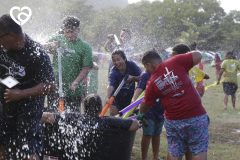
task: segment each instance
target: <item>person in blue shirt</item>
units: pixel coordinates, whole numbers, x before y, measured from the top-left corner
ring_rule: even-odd
[[[154,160],[161,160],[159,157],[158,153],[159,153],[160,140],[160,136],[164,122],[164,117],[163,115],[165,110],[162,108],[161,103],[161,99],[157,99],[156,103],[154,105],[148,112],[144,114],[144,118],[145,118],[148,124],[148,128],[144,125],[142,125],[143,130],[143,134],[141,144],[142,160],[147,160],[147,158],[148,150],[151,139],[152,139],[152,143],[153,157]],[[139,96],[146,88],[147,82],[150,78],[151,74],[146,71],[145,71],[140,75],[137,87],[134,93],[134,95],[132,99],[132,102],[136,101]]]
[[[133,96],[135,88],[135,82],[138,81],[141,71],[139,67],[132,61],[128,61],[124,52],[125,51],[119,50],[117,50],[112,53],[112,60],[114,65],[110,70],[108,80],[109,84],[107,88],[106,101],[106,103],[108,103],[110,98],[118,87],[126,75],[130,75],[129,76],[125,83],[117,95],[114,102],[113,103],[110,107],[110,116],[115,116],[121,110],[131,104],[131,100]]]

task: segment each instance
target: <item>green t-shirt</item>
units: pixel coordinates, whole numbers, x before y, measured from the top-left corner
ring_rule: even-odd
[[[66,36],[62,34],[54,37],[47,42],[60,41],[60,45],[62,49],[62,55],[61,59],[62,65],[62,82],[63,82],[62,86],[63,90],[63,96],[66,97],[77,97],[82,96],[83,90],[83,84],[81,81],[78,85],[78,88],[74,91],[70,90],[69,87],[72,83],[78,76],[82,70],[83,67],[88,66],[92,68],[93,66],[92,50],[90,45],[87,42],[80,39],[74,42],[70,42],[64,37]],[[58,60],[58,56],[57,52],[53,52],[53,64],[54,71],[56,76],[57,84],[59,84]]]
[[[224,70],[223,77],[223,82],[231,82],[237,84],[238,84],[237,81],[237,71],[240,70],[240,63],[238,61],[231,59],[226,59],[228,60],[224,60],[222,63],[221,68],[225,69]]]

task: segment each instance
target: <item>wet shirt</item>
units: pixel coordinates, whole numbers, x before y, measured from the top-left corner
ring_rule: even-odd
[[[237,79],[237,71],[239,71],[240,69],[240,63],[236,60],[231,59],[227,59],[223,61],[221,67],[223,70],[224,68],[223,78],[223,82],[229,82],[233,83],[238,84]]]
[[[159,122],[162,122],[164,119],[163,115],[165,110],[162,108],[161,103],[161,99],[157,99],[157,101],[156,102],[148,112],[144,114],[144,118],[148,119],[152,119]],[[140,89],[145,90],[147,83],[147,82],[150,78],[151,74],[145,71],[140,75],[139,80],[137,87],[138,88],[142,88]]]
[[[21,50],[11,51],[5,51],[0,47],[0,78],[3,79],[10,76],[17,80],[19,83],[11,89],[18,89],[22,90],[34,87],[41,83],[47,83],[55,81],[55,77],[49,56],[48,56],[43,48],[40,44],[36,42],[31,39],[26,35],[27,39],[25,45]],[[9,88],[0,82],[0,93],[1,103],[3,108],[3,112],[9,115],[14,115],[25,110],[36,110],[43,107],[44,103],[44,96],[40,98],[36,98],[24,99],[8,103],[5,103],[4,96],[5,90]]]
[[[49,42],[58,41],[60,41],[60,45],[62,50],[61,64],[62,62],[62,81],[63,95],[67,97],[78,97],[82,95],[83,91],[83,82],[79,82],[77,89],[74,91],[70,90],[69,87],[72,83],[78,76],[82,70],[85,66],[93,67],[93,63],[92,52],[91,46],[85,41],[81,39],[78,40],[74,42],[70,42],[66,39],[65,35],[57,35],[49,40]],[[57,52],[53,52],[53,65],[54,71],[56,75],[57,85],[59,84],[58,57],[56,56],[58,56]]]
[[[185,119],[194,117],[199,116],[206,113],[206,112],[201,103],[201,98],[200,96],[194,87],[190,79],[189,75],[189,71],[193,66],[193,62],[192,53],[188,53],[186,54],[176,55],[158,65],[155,70],[152,74],[150,79],[147,84],[144,100],[145,104],[150,105],[148,106],[153,106],[158,98],[161,98],[161,104],[165,111],[164,115],[166,119],[172,120]]]
[[[202,81],[205,76],[205,72],[202,71],[202,69],[201,71],[199,67],[195,65],[194,67],[190,69],[189,74],[189,76],[192,82],[195,87],[197,86],[197,82],[198,82]]]
[[[109,85],[114,87],[114,91],[111,93],[113,94],[120,84],[124,78],[127,74],[133,76],[140,76],[141,72],[140,68],[132,61],[127,61],[126,68],[126,70],[124,74],[120,73],[118,69],[115,67],[113,67],[110,71],[108,80],[109,84]],[[135,87],[135,82],[125,82],[121,89],[117,95],[115,99],[115,101],[120,101],[123,103],[127,103],[131,102],[132,97],[134,93]]]

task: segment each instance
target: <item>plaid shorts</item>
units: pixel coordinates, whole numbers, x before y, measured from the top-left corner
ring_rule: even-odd
[[[165,119],[165,121],[164,125],[166,129],[166,135],[168,142],[168,152],[174,156],[177,157],[182,157],[185,153],[187,151],[187,147],[189,147],[190,151],[194,154],[194,156],[198,155],[201,152],[207,152],[209,141],[209,134],[208,132],[209,122],[207,114],[187,119],[175,120],[171,120]]]

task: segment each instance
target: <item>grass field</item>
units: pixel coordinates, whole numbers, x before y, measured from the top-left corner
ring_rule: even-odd
[[[223,93],[222,84],[214,87],[209,88],[205,93],[202,99],[202,103],[206,110],[210,118],[211,123],[209,129],[210,138],[210,142],[208,152],[208,160],[240,160],[240,154],[239,150],[240,146],[240,114],[238,114],[240,111],[240,90],[237,91],[236,96],[236,109],[232,109],[231,99],[229,96],[228,109],[223,111],[224,106],[223,103],[223,98],[224,94]],[[104,63],[102,67],[100,64],[99,76],[99,80],[98,93],[101,97],[104,104],[105,100],[107,84],[108,64]],[[132,160],[137,160],[141,159],[141,145],[142,129],[139,129],[137,132],[132,153]],[[164,130],[161,135],[160,153],[159,154],[162,159],[166,160],[167,150],[166,132]],[[210,80],[204,80],[205,87],[209,85],[216,82],[215,72],[215,68],[208,68],[203,70],[210,75]],[[152,149],[150,144],[149,154],[148,155],[148,159],[152,159]]]

